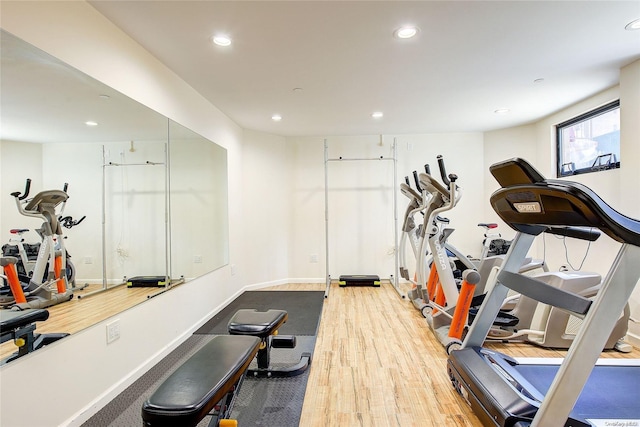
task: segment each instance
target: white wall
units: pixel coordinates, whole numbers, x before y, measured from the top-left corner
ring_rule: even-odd
[[[289,275],[289,263],[286,255],[290,250],[289,232],[292,213],[290,206],[291,202],[290,187],[291,178],[290,167],[290,155],[284,137],[246,130],[244,136],[242,173],[244,177],[242,195],[244,199],[244,221],[241,225],[244,236],[244,249],[241,256],[246,265],[237,271],[244,283],[255,284],[275,284],[286,283],[286,279]]]
[[[490,197],[493,192],[500,188],[497,182],[490,173],[489,166],[493,164],[510,158],[519,157],[531,161],[537,158],[535,138],[535,127],[532,125],[526,125],[517,127],[488,132],[484,133],[484,165],[483,169],[484,191],[484,198],[487,202],[484,205],[485,213],[488,222],[495,222],[500,224],[498,230],[504,238],[511,239],[516,233],[503,223],[492,208],[489,202]]]
[[[0,237],[2,244],[8,242],[10,236],[9,230],[15,228],[28,228],[32,230],[39,227],[40,223],[37,219],[27,218],[19,214],[16,206],[9,194],[13,192],[23,192],[25,188],[25,178],[31,178],[33,188],[39,188],[42,181],[42,145],[10,141],[0,141],[0,181],[5,192],[2,196],[0,207]],[[36,242],[39,238],[35,232],[30,232],[29,236]]]
[[[335,279],[342,274],[377,274],[381,277],[387,277],[394,272],[393,193],[393,165],[390,161],[329,162],[329,231],[330,275]],[[476,224],[486,221],[482,206],[485,204],[483,182],[475,178],[483,174],[483,137],[481,133],[440,134],[385,136],[327,137],[328,158],[368,158],[391,157],[393,140],[397,142],[397,185],[415,170],[423,172],[425,163],[429,163],[433,174],[437,172],[436,156],[443,155],[448,173],[457,173],[464,194],[457,208],[445,214],[451,221],[451,227],[456,229],[450,240],[465,253],[478,256],[481,250],[482,232]],[[292,250],[289,254],[291,278],[316,278],[325,276],[324,153],[323,138],[313,137],[287,138],[292,152],[292,207],[293,213]],[[403,196],[398,195],[398,227],[400,226],[407,202]],[[319,262],[311,261],[316,254]]]

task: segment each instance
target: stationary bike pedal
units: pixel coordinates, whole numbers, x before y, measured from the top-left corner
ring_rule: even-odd
[[[272,348],[285,348],[292,349],[296,347],[296,337],[292,335],[286,336],[272,336],[272,340],[271,344]]]

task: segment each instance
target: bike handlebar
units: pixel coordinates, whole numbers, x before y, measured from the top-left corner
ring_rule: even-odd
[[[72,217],[71,216],[67,216],[65,217],[61,217],[60,216],[59,221],[63,227],[70,229],[74,226],[79,225],[86,217],[87,216],[83,216],[80,220],[74,221]]]
[[[11,193],[11,195],[19,200],[23,200],[27,198],[29,194],[30,190],[31,183],[31,179],[27,178],[24,192],[22,194],[19,192],[15,192]]]

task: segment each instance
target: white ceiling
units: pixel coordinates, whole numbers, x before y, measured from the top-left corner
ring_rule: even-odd
[[[36,143],[59,143],[135,141],[164,140],[167,136],[167,119],[156,112],[136,102],[9,33],[2,31],[0,35],[0,139]],[[98,121],[100,126],[90,127],[85,125],[85,121]]]
[[[640,31],[625,31],[625,24],[640,17],[640,1],[222,1],[91,1],[95,8],[131,36],[242,127],[288,136],[304,135],[396,134],[487,130],[529,123],[618,83],[619,68],[640,58]],[[415,39],[401,40],[393,37],[394,30],[407,23],[418,25],[421,31]],[[226,49],[211,44],[210,37],[219,31],[233,38],[233,44]],[[374,111],[384,111],[384,118],[376,121],[369,116]],[[282,114],[283,120],[277,124],[270,119],[273,113]],[[508,115],[494,114],[500,107],[512,110]]]

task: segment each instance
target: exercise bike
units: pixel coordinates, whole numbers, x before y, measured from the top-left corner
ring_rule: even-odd
[[[66,183],[63,190],[47,190],[39,192],[32,198],[28,200],[31,184],[31,180],[27,178],[24,192],[15,192],[11,194],[15,201],[18,210],[22,215],[41,219],[43,222],[40,231],[42,239],[31,275],[25,275],[20,292],[12,285],[10,294],[0,295],[0,306],[7,307],[17,306],[21,309],[33,309],[44,308],[73,299],[73,290],[70,284],[67,263],[67,257],[61,223],[58,218],[64,210],[68,196]],[[27,256],[27,263],[23,264],[25,274],[29,265]],[[59,205],[61,211],[56,215],[56,209]]]
[[[9,256],[17,258],[16,268],[18,276],[23,283],[28,283],[33,274],[36,265],[38,252],[39,252],[42,240],[44,240],[43,229],[37,229],[33,230],[39,235],[41,241],[36,243],[26,243],[24,235],[30,231],[30,229],[22,228],[9,230],[11,236],[8,243],[2,246],[2,256]],[[75,267],[71,260],[71,255],[66,251],[67,280],[74,290],[80,290],[87,286],[77,287],[75,280]],[[75,220],[70,216],[60,217],[58,219],[62,226],[69,229],[81,223],[85,219],[85,215],[79,220]],[[54,239],[56,251],[60,249],[59,243]]]

